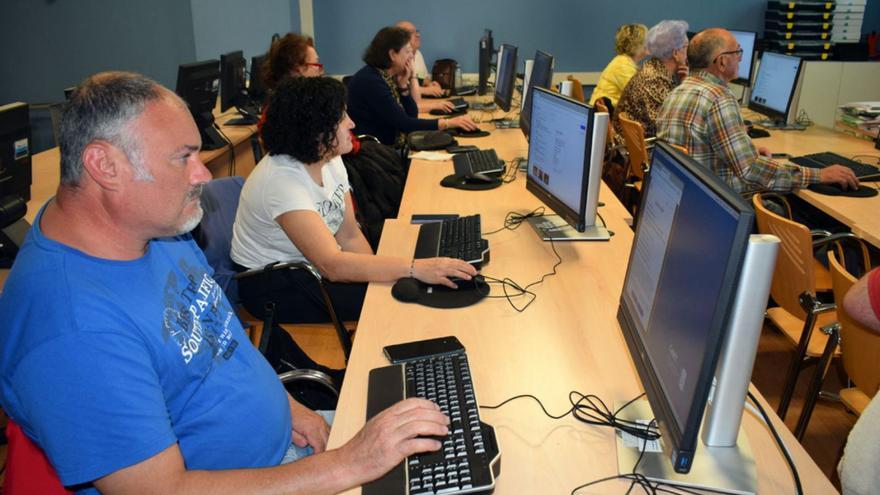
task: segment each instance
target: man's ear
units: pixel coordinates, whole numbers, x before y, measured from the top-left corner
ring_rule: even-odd
[[[121,179],[120,174],[122,170],[122,164],[120,160],[126,156],[117,148],[108,142],[101,140],[95,140],[86,145],[82,153],[82,160],[85,172],[88,173],[92,180],[105,189],[116,189]]]

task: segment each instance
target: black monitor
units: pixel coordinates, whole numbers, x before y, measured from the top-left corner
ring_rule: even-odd
[[[527,178],[525,186],[559,216],[546,215],[529,219],[530,223],[544,240],[608,240],[609,235],[606,229],[595,225],[608,116],[606,113],[595,113],[589,105],[540,87],[534,87],[533,92]]]
[[[224,112],[233,107],[243,106],[247,102],[246,83],[246,62],[242,51],[240,50],[220,55],[220,98],[221,112]]]
[[[730,32],[736,39],[743,51],[742,58],[739,64],[738,77],[731,82],[745,86],[750,86],[752,79],[757,36],[756,32],[746,31],[730,30]]]
[[[527,140],[529,137],[529,130],[531,109],[532,91],[532,87],[540,87],[549,89],[552,83],[554,59],[554,56],[537,49],[534,60],[531,73],[526,87],[523,94],[523,106],[520,115],[520,127]]]
[[[251,101],[260,106],[264,104],[267,97],[267,93],[263,84],[262,77],[262,68],[267,58],[267,55],[252,56],[249,78],[248,94],[249,94]]]
[[[748,104],[748,108],[767,116],[771,120],[761,122],[765,127],[786,129],[792,127],[788,124],[792,119],[793,107],[792,103],[797,91],[802,64],[800,57],[768,52],[764,52],[758,67]]]
[[[203,61],[179,65],[176,92],[188,105],[202,138],[202,149],[207,150],[220,149],[228,144],[215,128],[213,112],[218,96],[220,73],[218,59]]]
[[[225,112],[234,106],[243,117],[240,118],[226,120],[225,125],[248,125],[257,124],[259,117],[259,108],[252,103],[247,90],[247,80],[246,61],[241,50],[220,55],[220,100],[221,112]]]
[[[499,50],[499,57],[495,83],[494,100],[495,104],[505,112],[510,111],[516,74],[517,47],[509,44],[502,44]]]
[[[29,104],[19,102],[0,106],[0,268],[10,268],[29,225],[23,219],[27,211],[27,203],[31,198],[32,170],[30,144]]]
[[[478,94],[482,95],[486,94],[491,70],[492,58],[494,54],[494,44],[491,30],[486,29],[484,35],[479,41],[479,61],[478,72],[479,76],[478,85]]]
[[[651,168],[645,187],[617,316],[633,361],[662,435],[663,449],[675,473],[688,473],[692,466],[704,413],[721,351],[728,333],[743,264],[754,222],[754,212],[750,205],[721,181],[706,167],[664,143],[658,143],[653,152]],[[744,400],[733,404],[741,416]],[[721,465],[732,475],[737,469]],[[744,373],[752,373],[750,364]]]

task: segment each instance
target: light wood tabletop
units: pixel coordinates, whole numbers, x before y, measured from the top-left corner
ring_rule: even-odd
[[[875,148],[872,142],[850,136],[827,128],[813,126],[803,131],[771,131],[771,137],[764,139],[755,139],[756,146],[765,146],[773,152],[784,152],[794,156],[829,151],[873,165],[880,163],[880,151]],[[863,198],[825,195],[807,190],[801,190],[796,194],[809,203],[846,225],[856,234],[876,247],[880,247],[880,195],[869,198]],[[880,182],[863,182],[868,187],[880,187]]]
[[[595,394],[610,405],[638,396],[642,388],[615,317],[633,237],[627,212],[603,184],[600,200],[606,204],[599,209],[614,235],[609,242],[541,242],[529,225],[488,235],[492,257],[481,273],[498,278],[508,277],[523,285],[539,280],[557,261],[553,248],[563,260],[556,273],[531,289],[538,298],[523,313],[518,312],[503,298],[488,298],[468,308],[445,310],[398,302],[391,297],[391,283],[373,283],[369,286],[330,438],[330,447],[341,446],[364,425],[369,370],[388,364],[381,351],[385,345],[455,334],[467,349],[479,405],[493,405],[518,394],[538,395],[550,412],[558,415],[569,408],[569,391]],[[481,410],[482,419],[495,427],[501,451],[501,472],[495,494],[566,494],[583,483],[618,474],[615,437],[611,429],[583,424],[569,417],[555,422],[543,414],[536,403],[521,399],[496,410]],[[419,227],[408,222],[412,213],[481,213],[484,233],[501,227],[507,211],[524,212],[542,204],[524,188],[525,174],[521,172],[515,181],[490,191],[460,191],[440,187],[438,181],[453,170],[450,163],[413,161],[398,219],[386,221],[379,254],[408,255],[413,251]],[[794,485],[782,455],[765,426],[749,412],[744,413],[744,427],[757,457],[759,493],[794,493]],[[807,493],[834,493],[833,486],[764,401],[773,422],[791,451]],[[491,137],[467,141],[481,147],[494,146],[505,159],[526,154],[525,142],[518,130],[493,131]],[[577,493],[624,493],[629,483],[614,481],[585,489]],[[491,296],[502,295],[501,288],[493,285]],[[523,296],[514,300],[520,307],[526,302]]]

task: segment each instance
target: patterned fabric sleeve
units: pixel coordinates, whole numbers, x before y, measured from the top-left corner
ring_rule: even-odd
[[[757,150],[745,131],[738,104],[734,98],[720,98],[710,107],[707,119],[708,131],[714,151],[724,157],[725,161],[730,164],[733,172],[743,184],[743,191],[764,189],[779,191],[787,191],[805,186],[818,181],[818,173],[791,165],[784,165],[758,154]]]

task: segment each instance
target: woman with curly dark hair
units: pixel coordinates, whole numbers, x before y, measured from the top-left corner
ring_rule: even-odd
[[[350,131],[355,125],[346,113],[344,85],[340,82],[326,77],[312,78],[289,78],[281,83],[271,97],[263,130],[263,139],[268,152],[249,176],[243,189],[234,226],[231,256],[236,263],[247,269],[261,267],[276,261],[308,261],[318,268],[327,281],[336,308],[344,320],[355,320],[359,317],[367,282],[388,282],[409,276],[427,283],[456,287],[451,278],[470,279],[477,271],[464,261],[448,258],[416,259],[375,255],[355,221],[347,173],[340,156],[350,151],[352,144]],[[279,322],[320,322],[329,320],[314,280],[300,270],[271,272],[269,281],[259,276],[240,280],[239,292],[245,307],[255,315],[262,315],[261,303],[269,295],[280,304],[275,313]]]
[[[414,50],[410,44],[411,33],[400,27],[384,27],[377,33],[362,57],[366,65],[352,76],[348,84],[349,91],[348,104],[349,111],[356,124],[355,134],[369,134],[375,136],[383,143],[401,145],[407,133],[418,130],[432,130],[452,128],[462,128],[468,130],[476,130],[477,126],[467,115],[446,119],[419,119],[417,104],[413,96],[413,91],[419,91],[418,82],[413,69]]]

